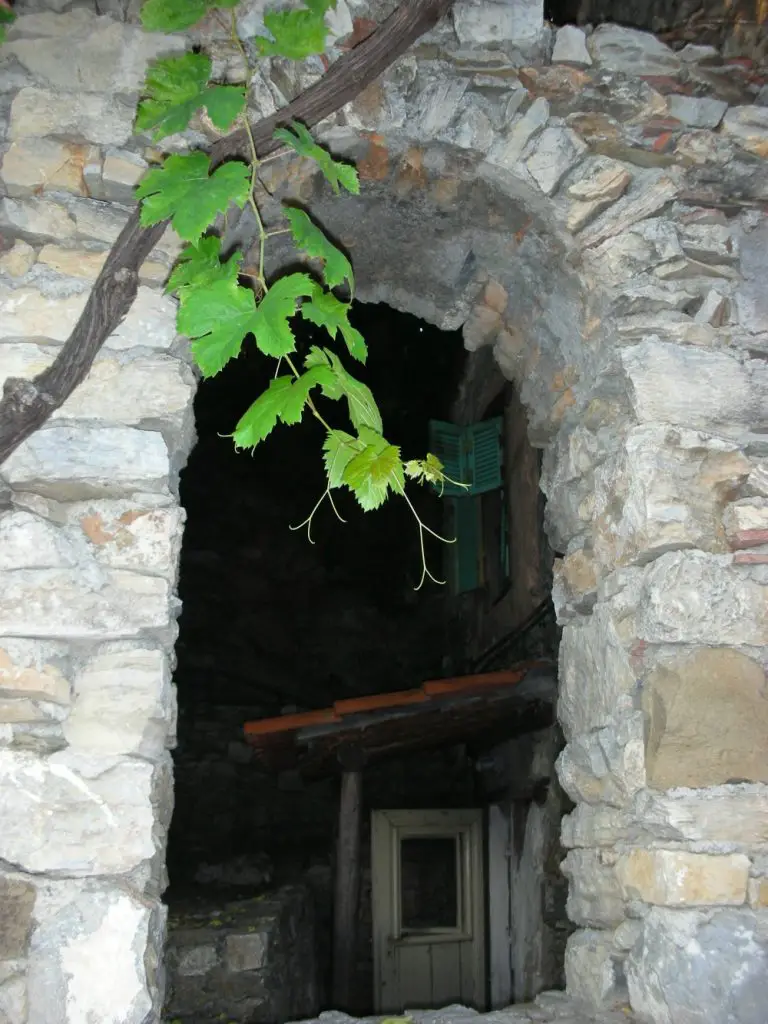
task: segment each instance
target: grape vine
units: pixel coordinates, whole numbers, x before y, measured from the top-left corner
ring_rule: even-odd
[[[136,190],[143,228],[169,221],[186,244],[165,286],[178,299],[177,330],[190,340],[192,356],[204,379],[216,375],[252,341],[263,356],[276,360],[275,376],[237,422],[231,435],[237,449],[253,449],[268,437],[277,424],[296,425],[308,410],[323,430],[322,454],[327,487],[304,522],[293,528],[305,528],[311,543],[314,516],[326,500],[342,523],[332,492],[346,487],[365,512],[379,508],[392,494],[405,500],[418,526],[422,571],[417,590],[429,579],[441,583],[426,564],[425,534],[451,544],[422,521],[406,490],[408,482],[433,485],[439,492],[448,478],[437,456],[403,460],[400,448],[386,440],[381,415],[371,390],[348,371],[337,347],[349,358],[365,364],[367,343],[349,319],[355,284],[352,264],[309,215],[295,204],[281,206],[286,227],[268,231],[257,198],[261,163],[247,116],[247,100],[254,71],[236,27],[236,0],[145,0],[140,17],[147,31],[176,32],[190,28],[210,13],[224,23],[245,67],[245,82],[234,86],[213,81],[211,57],[196,50],[155,60],[148,68],[135,121],[136,132],[149,134],[162,151],[162,140],[185,130],[200,110],[221,133],[241,128],[249,139],[248,159],[234,158],[212,168],[210,156],[201,150],[168,154],[143,177]],[[253,49],[262,57],[279,56],[297,61],[325,51],[327,30],[324,18],[337,0],[304,0],[301,7],[264,13],[267,35],[254,38]],[[293,121],[273,134],[282,147],[278,156],[313,160],[335,194],[360,192],[355,166],[334,158],[300,121]],[[256,265],[244,266],[245,254],[240,248],[223,258],[217,225],[232,207],[251,210],[258,232]],[[266,252],[271,236],[289,233],[306,270],[266,278]],[[291,321],[297,316],[325,330],[329,344],[312,346],[304,359],[299,356]],[[351,430],[331,425],[324,400],[344,404]],[[3,22],[14,18],[0,0],[0,42],[4,35]]]

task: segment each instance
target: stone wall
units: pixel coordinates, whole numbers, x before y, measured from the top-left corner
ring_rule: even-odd
[[[297,189],[353,252],[361,299],[385,301],[447,327],[464,324],[467,347],[491,346],[504,373],[518,384],[533,442],[543,448],[548,531],[557,559],[554,593],[562,624],[560,717],[568,743],[558,763],[563,786],[578,805],[564,825],[570,918],[578,925],[565,957],[570,994],[591,1005],[629,1001],[646,1020],[670,1024],[699,1020],[745,1024],[759,1019],[768,1000],[766,698],[768,473],[765,448],[768,323],[765,288],[768,116],[759,68],[694,46],[675,53],[650,36],[606,25],[592,33],[544,28],[537,5],[462,1],[435,30],[324,128],[328,143],[359,160],[362,195],[333,205],[307,167],[287,178],[279,161],[268,165],[272,190]],[[192,380],[184,344],[173,335],[173,305],[158,289],[177,248],[168,235],[144,267],[140,298],[70,402],[3,465],[0,571],[2,957],[0,1013],[15,1024],[153,1021],[160,1002],[164,841],[171,805],[168,745],[173,733],[172,651],[177,607],[174,592],[181,522],[175,479],[192,441]],[[0,377],[31,372],[49,362],[72,326],[147,158],[146,141],[130,136],[135,100],[147,56],[181,48],[186,41],[144,36],[130,19],[84,9],[20,16],[2,53],[3,182],[0,314]],[[322,73],[319,60],[294,69],[274,60],[254,82],[252,112],[269,112]],[[383,10],[338,2],[331,60]],[[236,79],[237,63],[222,28],[212,19],[189,37],[214,44],[218,69]],[[240,31],[251,36],[260,21],[257,5],[245,3]]]
[[[246,1020],[251,1024],[271,1024],[317,1013],[323,997],[316,953],[319,946],[315,923],[312,893],[306,886],[296,885],[254,899],[228,902],[213,909],[193,905],[177,907],[171,915],[169,941],[166,953],[168,981],[166,1014],[175,1021],[222,1020]]]

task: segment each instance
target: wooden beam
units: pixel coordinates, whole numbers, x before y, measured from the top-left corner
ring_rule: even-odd
[[[342,775],[339,811],[339,822],[336,864],[334,924],[333,971],[333,1005],[335,1009],[348,1011],[352,1009],[356,954],[357,920],[359,911],[362,792],[362,765],[353,770],[345,769]]]

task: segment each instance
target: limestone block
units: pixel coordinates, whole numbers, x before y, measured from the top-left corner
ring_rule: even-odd
[[[734,779],[768,782],[768,698],[763,667],[738,650],[704,648],[658,667],[644,683],[642,699],[648,718],[646,765],[648,784],[656,790],[680,786],[701,787],[719,785]]]
[[[70,701],[68,650],[66,645],[9,637],[0,639],[0,698],[22,698],[68,705]]]
[[[117,21],[108,16],[84,16],[86,11],[74,10],[58,15],[49,31],[41,32],[34,19],[40,19],[39,15],[22,15],[14,26],[13,38],[5,44],[6,50],[36,77],[58,90],[101,93],[118,92],[125,93],[138,92],[142,88],[147,63],[160,54],[170,54],[184,49],[183,37],[143,32],[140,26]]]
[[[206,943],[201,945],[195,946],[179,951],[178,955],[174,957],[175,962],[174,967],[175,973],[183,977],[194,977],[206,974],[217,966],[219,961],[218,951],[215,945]]]
[[[556,191],[565,175],[577,164],[586,151],[586,144],[570,129],[561,125],[550,125],[533,141],[531,153],[525,161],[528,171],[544,193],[550,196]]]
[[[133,894],[107,880],[49,881],[39,883],[35,912],[36,926],[32,938],[28,971],[29,1013],[27,1024],[71,1024],[75,1021],[119,1021],[123,1024],[139,1024],[160,1017],[160,995],[157,988],[156,966],[162,954],[166,913],[161,904]]]
[[[656,421],[676,424],[739,440],[765,427],[768,396],[764,370],[753,361],[743,362],[724,352],[677,346],[656,341],[646,341],[621,351],[620,357],[630,388],[630,397],[635,413],[642,422]]]
[[[118,501],[93,501],[67,505],[67,521],[71,528],[84,536],[88,544],[89,555],[102,565],[111,569],[143,571],[162,576],[171,583],[175,582],[178,565],[185,511],[178,506],[152,507],[143,498],[140,504],[126,500]]]
[[[693,223],[679,226],[678,233],[683,251],[694,260],[704,264],[725,264],[738,265],[740,252],[738,243],[730,226],[717,223]]]
[[[709,555],[696,551],[663,554],[651,565],[644,579],[637,615],[637,636],[649,643],[676,643],[762,646],[768,642],[768,595],[762,586],[741,574],[729,555]]]
[[[592,64],[592,59],[587,49],[585,32],[574,25],[565,25],[557,30],[551,61],[568,63],[587,66]]]
[[[631,951],[625,967],[631,1003],[635,1012],[656,1024],[679,1024],[684,1021],[706,1024],[756,1024],[764,1018],[768,997],[768,942],[763,918],[751,911],[730,909],[709,913],[653,908],[645,919],[642,939]]]
[[[558,716],[569,742],[578,734],[609,725],[620,712],[632,710],[632,698],[635,688],[635,677],[611,611],[606,607],[598,605],[589,619],[568,624],[564,627],[560,649],[560,690],[558,704]]]
[[[23,961],[10,962],[8,967],[17,969],[3,970],[0,979],[0,1020],[6,1021],[10,1024],[20,1021],[26,1022],[28,1018],[27,985],[23,969]]]
[[[750,906],[756,909],[764,908],[768,907],[768,879],[764,878],[750,878],[748,888],[748,901]]]
[[[719,527],[721,510],[728,498],[748,476],[750,463],[735,443],[694,431],[647,423],[630,431],[626,436],[621,450],[597,469],[595,475],[595,534],[593,543],[596,560],[605,567],[645,562],[651,557],[670,550],[692,548],[714,551],[726,551],[725,539]]]
[[[694,315],[694,322],[709,324],[716,327],[722,326],[728,316],[729,302],[726,296],[716,289],[711,289],[705,297],[701,305]]]
[[[33,925],[33,913],[36,896],[35,887],[30,882],[17,878],[0,877],[0,904],[3,908],[2,923],[0,927],[0,961],[22,960],[26,956],[28,943]]]
[[[82,239],[94,240],[112,245],[117,238],[125,224],[129,215],[128,211],[103,202],[87,199],[69,200],[68,208],[75,221],[77,236]]]
[[[763,497],[768,497],[768,459],[753,459],[751,471],[746,483],[746,488],[751,494]]]
[[[594,604],[597,586],[597,573],[594,559],[583,549],[579,549],[561,559],[555,559],[553,567],[553,582],[552,599],[557,615],[558,623],[562,624],[572,618],[574,614],[590,612]]]
[[[543,30],[543,12],[541,3],[536,0],[515,0],[504,4],[487,0],[461,0],[453,7],[453,18],[456,34],[461,44],[486,44],[507,41],[522,47],[538,42]]]
[[[515,120],[506,135],[497,141],[492,147],[487,156],[488,161],[509,171],[513,170],[515,165],[521,158],[526,146],[535,135],[543,129],[549,118],[549,102],[543,97],[537,97],[525,113]]]
[[[749,859],[745,854],[715,855],[701,854],[678,850],[649,849],[635,849],[620,856],[616,865],[616,873],[627,900],[639,899],[651,904],[673,906],[741,905],[745,902],[749,872]]]
[[[446,132],[448,141],[461,148],[481,153],[486,153],[494,141],[495,133],[492,121],[480,107],[478,103],[470,100],[464,104],[452,126]]]
[[[23,277],[29,270],[35,262],[35,250],[27,243],[20,239],[16,239],[12,247],[0,256],[0,272],[15,278]]]
[[[227,969],[234,972],[257,970],[264,966],[268,948],[268,934],[256,932],[251,934],[231,935],[227,936],[225,943],[225,952]]]
[[[0,175],[9,195],[13,197],[27,197],[44,190],[62,191],[80,195],[88,194],[84,178],[84,168],[89,159],[89,146],[46,139],[34,138],[13,142],[3,157]]]
[[[0,806],[4,827],[0,840],[0,857],[30,873],[57,872],[73,877],[125,873],[154,858],[164,837],[158,827],[157,801],[168,799],[170,779],[169,761],[154,765],[141,759],[83,754],[68,749],[43,758],[21,750],[0,750]]]
[[[625,917],[623,895],[615,871],[616,855],[607,850],[583,849],[570,849],[560,868],[570,882],[567,901],[567,912],[570,920],[581,926],[602,928],[618,926]]]
[[[167,493],[170,470],[168,451],[161,435],[157,432],[129,427],[98,427],[78,424],[47,427],[32,435],[8,458],[0,473],[16,489],[33,491],[62,501],[83,499],[91,497],[120,497],[136,491]]]
[[[163,755],[175,713],[175,700],[168,657],[162,650],[132,647],[98,653],[88,660],[74,678],[74,705],[62,728],[66,741],[76,752],[104,756],[126,754],[144,758],[157,759]]]
[[[48,638],[119,638],[136,636],[144,629],[167,627],[171,616],[171,599],[169,584],[160,578],[119,571],[98,573],[61,569],[15,570],[0,573],[0,635],[17,636],[37,635]]]
[[[86,551],[85,545],[74,543],[69,535],[52,523],[27,511],[18,510],[7,513],[0,518],[0,571],[23,569],[36,569],[56,567],[74,567]]]
[[[621,974],[617,967],[611,932],[592,930],[580,930],[568,937],[565,954],[565,966],[566,988],[568,995],[578,1003],[591,1009],[600,1008],[610,1009],[627,1002],[628,993]]]
[[[584,532],[593,519],[592,509],[594,498],[594,468],[605,456],[599,437],[585,426],[580,424],[575,427],[570,426],[561,430],[553,443],[545,449],[542,468],[541,487],[547,497],[546,518],[548,536],[556,550],[566,550],[574,537]]]
[[[45,244],[38,254],[38,262],[65,276],[93,280],[97,277],[106,259],[107,251],[96,251],[65,247],[53,244]]]
[[[729,105],[724,101],[709,97],[698,97],[674,94],[668,97],[669,110],[670,116],[679,120],[689,126],[702,129],[704,128],[713,129],[718,127]]]
[[[765,848],[768,844],[768,787],[764,785],[735,784],[696,789],[677,788],[669,792],[646,790],[636,796],[632,812],[633,821],[628,827],[628,837],[631,842],[644,841],[683,842],[696,852],[707,853],[747,852],[749,848]]]
[[[127,142],[133,133],[134,106],[121,97],[89,93],[64,93],[33,87],[25,87],[18,92],[12,102],[8,135],[11,140],[52,135],[69,137],[73,142],[79,142],[121,146]]]
[[[628,839],[630,816],[627,811],[604,805],[594,805],[579,803],[573,811],[562,819],[561,843],[566,848],[611,847]]]
[[[21,200],[4,197],[0,202],[0,224],[9,231],[18,232],[35,240],[39,238],[62,241],[75,237],[76,228],[74,219],[62,205],[51,200],[40,198],[29,198]]]
[[[729,544],[732,550],[752,547],[768,543],[768,498],[762,497],[752,497],[742,499],[729,505],[723,513],[723,524]]]
[[[109,149],[104,158],[102,173],[102,189],[106,200],[125,203],[131,203],[135,201],[134,190],[148,167],[147,161],[139,155],[126,150]]]
[[[681,68],[680,57],[670,48],[650,33],[611,24],[604,24],[598,26],[589,38],[587,43],[588,49],[594,61],[602,67],[632,75],[672,75]]]
[[[421,90],[416,98],[408,120],[409,128],[414,138],[432,138],[438,133],[446,129],[460,108],[468,83],[460,80],[441,77],[432,80]]]
[[[195,381],[191,371],[185,364],[176,359],[157,357],[122,363],[115,359],[101,358],[95,362],[85,380],[53,415],[52,422],[59,420],[95,420],[105,423],[136,425],[149,424],[180,435],[191,418]]]
[[[630,226],[651,217],[675,199],[681,188],[679,176],[669,171],[647,180],[647,184],[626,195],[604,213],[586,230],[580,235],[580,244],[584,249],[596,246],[627,230]]]
[[[737,106],[729,108],[722,121],[721,130],[724,134],[734,139],[744,148],[762,157],[768,156],[768,107],[753,106]]]
[[[631,711],[614,719],[606,727],[578,735],[569,742],[559,756],[556,766],[560,783],[573,800],[608,804],[617,807],[628,806],[634,794],[646,785],[644,717],[640,711]]]
[[[172,346],[176,337],[175,322],[177,305],[175,300],[152,289],[143,286],[138,288],[138,294],[127,316],[107,340],[104,347],[117,350],[126,350],[136,348],[145,348],[167,350]]]
[[[59,298],[45,297],[37,289],[26,287],[13,289],[0,285],[0,337],[38,339],[62,342],[67,340],[87,301],[87,294],[81,293]],[[169,349],[175,339],[175,301],[142,285],[126,317],[105,343],[105,348],[116,350],[139,348]]]
[[[604,157],[595,157],[585,160],[578,172],[580,176],[567,187],[567,194],[574,202],[570,205],[567,217],[567,228],[574,233],[578,231],[624,194],[632,179],[631,173],[620,162]]]
[[[612,303],[612,309],[621,317],[624,325],[629,317],[642,331],[642,336],[648,333],[655,333],[655,324],[649,314],[657,314],[680,313],[700,299],[700,288],[688,282],[673,280],[659,280],[655,274],[638,276],[621,285],[615,298]],[[663,330],[668,330],[665,322],[661,321]]]
[[[60,343],[67,339],[84,308],[87,298],[86,294],[75,294],[60,298],[48,298],[35,289],[27,287],[12,289],[0,285],[0,337],[45,339]]]

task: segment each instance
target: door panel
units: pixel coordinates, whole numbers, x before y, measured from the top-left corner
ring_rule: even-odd
[[[482,1009],[485,999],[482,812],[477,810],[425,811],[376,811],[372,818],[372,881],[374,941],[374,999],[376,1012],[399,1012],[407,1008],[438,1007],[457,1001]]]

